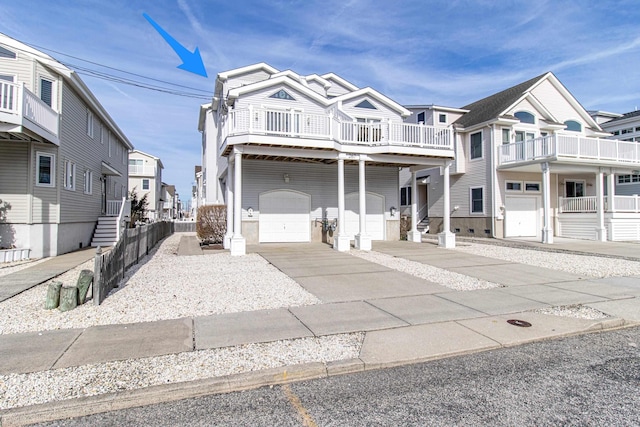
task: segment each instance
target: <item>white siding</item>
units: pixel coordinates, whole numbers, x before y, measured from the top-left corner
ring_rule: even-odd
[[[259,220],[259,195],[266,191],[288,189],[311,195],[311,220],[325,216],[331,219],[337,218],[337,164],[326,165],[286,162],[243,160],[242,164],[243,176],[242,196],[243,220]],[[397,208],[399,204],[398,195],[398,172],[396,167],[379,167],[367,166],[366,171],[366,190],[384,196],[385,200],[385,216],[388,220],[389,209],[393,206]],[[345,165],[345,194],[358,191],[358,165]],[[249,207],[253,208],[254,213],[252,218],[248,217],[246,211]],[[286,172],[290,178],[289,183],[285,183],[283,177]]]
[[[245,94],[242,98],[237,100],[235,109],[246,108],[250,105],[258,107],[273,107],[287,109],[293,108],[300,109],[307,113],[318,114],[324,114],[325,107],[298,91],[284,84],[255,91],[251,93]],[[270,98],[270,96],[277,92],[282,89],[293,97],[295,101]]]
[[[16,53],[17,55],[16,59],[5,59],[7,58],[0,59],[0,74],[15,76],[14,82],[19,83],[24,82],[28,90],[35,92],[33,83],[34,79],[33,74],[34,60],[23,53],[7,46],[6,48]]]
[[[1,142],[0,147],[2,155],[0,155],[0,211],[0,217],[5,217],[3,222],[18,223],[26,223],[28,220],[28,195],[29,143],[25,142]]]
[[[400,114],[396,111],[390,109],[385,105],[374,98],[364,95],[343,102],[343,106],[342,107],[343,111],[353,117],[370,118],[374,118],[383,120],[387,119],[398,122],[402,121]],[[359,108],[355,106],[365,100],[367,100],[378,109]]]
[[[268,79],[270,76],[270,74],[261,70],[251,72],[229,78],[224,84],[223,90],[226,95],[229,90]]]
[[[532,94],[543,103],[543,104],[558,121],[563,123],[567,120],[576,120],[582,123],[584,129],[586,123],[583,114],[586,115],[587,113],[583,111],[577,111],[567,100],[547,79],[533,89]]]

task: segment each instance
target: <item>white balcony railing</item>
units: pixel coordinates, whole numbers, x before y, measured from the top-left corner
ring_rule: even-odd
[[[123,200],[107,200],[106,203],[106,213],[105,211],[106,216],[119,216],[123,204]]]
[[[585,197],[580,197],[566,198],[560,197],[558,205],[559,207],[559,213],[591,213],[597,211],[597,196],[587,196]],[[609,198],[605,196],[604,199],[604,211],[611,212],[640,213],[640,196],[618,196],[614,196],[613,207],[610,205]]]
[[[386,121],[371,123],[355,122],[343,113],[334,111],[324,114],[314,114],[291,110],[281,110],[253,107],[229,111],[226,136],[235,136],[249,134],[267,135],[337,141],[342,144],[377,145],[395,145],[425,148],[445,149],[449,150],[453,149],[453,133],[451,128],[399,123]]]
[[[59,133],[59,114],[25,87],[24,84],[19,84],[8,82],[0,82],[0,113],[4,113],[8,114],[12,123],[22,125],[40,134],[47,139],[53,139],[53,142],[57,144]]]
[[[499,160],[501,165],[535,161],[551,157],[559,158],[590,160],[636,164],[640,164],[640,143],[616,140],[590,138],[570,135],[558,134],[515,143],[500,145],[499,150]]]
[[[147,176],[155,176],[155,174],[156,170],[154,166],[142,165],[129,165],[129,169],[128,171],[130,176],[134,175]]]

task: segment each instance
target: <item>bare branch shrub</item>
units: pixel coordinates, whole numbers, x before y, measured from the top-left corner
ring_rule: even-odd
[[[226,205],[205,205],[198,208],[196,228],[198,238],[202,240],[205,243],[222,243],[227,229],[226,216]]]

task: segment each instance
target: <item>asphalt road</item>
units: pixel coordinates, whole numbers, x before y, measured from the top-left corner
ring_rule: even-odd
[[[536,343],[398,368],[349,375],[243,392],[220,395],[131,409],[41,425],[70,426],[210,426],[214,425],[247,426],[398,426],[410,425],[431,426],[479,425],[502,426],[546,426],[573,425],[596,426],[640,426],[640,327]]]

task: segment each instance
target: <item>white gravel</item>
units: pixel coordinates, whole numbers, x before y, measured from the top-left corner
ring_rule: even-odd
[[[0,375],[0,409],[5,409],[81,397],[135,389],[156,385],[190,381],[277,367],[313,362],[325,362],[354,358],[358,357],[364,334],[354,333],[292,340],[182,353],[164,356],[133,360],[118,361],[24,374]]]
[[[483,280],[413,261],[373,251],[368,251],[352,250],[350,253],[365,260],[379,264],[429,281],[452,289],[462,291],[503,287],[503,285]]]
[[[534,312],[542,314],[583,319],[590,319],[595,320],[608,318],[610,316],[593,308],[579,304],[573,305],[565,305],[540,309],[535,310]]]
[[[6,334],[72,328],[83,328],[96,325],[131,323],[236,312],[316,304],[321,301],[255,253],[241,257],[231,257],[228,252],[195,256],[175,256],[181,235],[177,233],[168,238],[140,264],[128,271],[125,278],[100,306],[93,306],[93,300],[69,312],[43,309],[48,284],[40,285],[0,303],[0,334]],[[92,260],[54,279],[66,283],[75,283],[81,268],[93,268]]]
[[[640,275],[640,262],[621,259],[553,252],[507,247],[494,245],[474,244],[467,244],[456,247],[456,251],[489,257],[498,259],[578,274],[583,277],[600,278],[622,276],[633,276]]]

